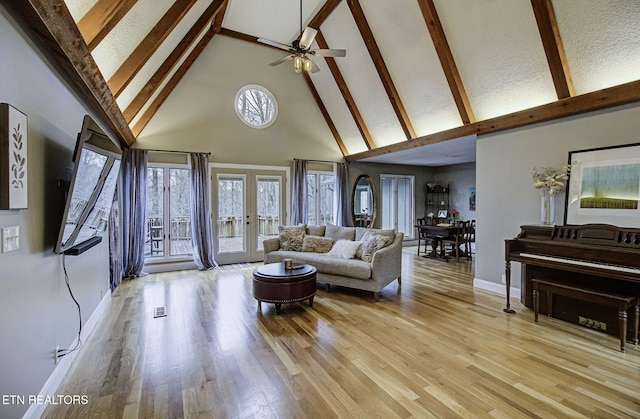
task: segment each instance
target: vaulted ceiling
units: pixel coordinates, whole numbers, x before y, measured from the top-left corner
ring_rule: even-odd
[[[66,73],[125,144],[132,145],[190,67],[215,36],[229,37],[270,48],[256,40],[260,37],[288,45],[300,35],[300,22],[319,30],[314,47],[347,49],[346,58],[313,58],[321,72],[290,76],[303,77],[345,159],[383,161],[386,154],[401,152],[408,156],[412,148],[453,140],[495,131],[640,100],[640,1],[636,0],[437,0],[303,0],[301,10],[299,0],[9,0],[10,5],[41,38]],[[274,61],[287,53],[273,49]]]

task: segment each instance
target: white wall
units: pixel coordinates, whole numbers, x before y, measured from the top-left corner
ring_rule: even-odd
[[[504,240],[514,238],[520,231],[520,225],[538,224],[540,220],[540,193],[532,187],[532,170],[534,166],[548,166],[557,167],[567,163],[569,151],[640,142],[640,104],[636,103],[584,114],[483,136],[477,140],[477,196],[476,279],[501,284],[501,276],[504,272]],[[555,219],[557,224],[564,223],[564,193],[556,198]],[[520,267],[515,262],[512,272],[512,286],[520,287]]]
[[[78,321],[76,308],[67,291],[62,270],[61,257],[53,254],[53,248],[61,218],[63,195],[56,185],[58,179],[70,179],[71,156],[84,114],[89,113],[42,59],[12,19],[4,7],[0,5],[0,102],[8,103],[28,115],[28,209],[0,211],[0,227],[20,226],[20,249],[0,256],[0,397],[11,395],[37,395],[54,369],[53,350],[57,344],[66,349],[77,335]],[[83,322],[89,318],[108,289],[108,245],[104,242],[81,256],[67,258],[67,267],[73,291],[81,306]],[[0,403],[0,418],[15,418],[24,415],[29,405]]]

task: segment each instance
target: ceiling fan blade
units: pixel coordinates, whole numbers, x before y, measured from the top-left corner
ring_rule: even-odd
[[[310,53],[317,56],[326,57],[345,57],[346,55],[346,50],[342,49],[315,49],[317,50],[312,50],[308,52]]]
[[[319,67],[311,60],[307,57],[306,59],[311,63],[311,67],[309,71],[309,72],[314,73],[320,71]]]
[[[306,50],[310,48],[317,34],[317,30],[313,28],[309,27],[306,27],[300,39],[299,44],[301,48]]]
[[[258,38],[257,41],[264,44],[269,45],[286,51],[293,52],[291,51],[291,47],[292,46],[283,44],[263,38]]]
[[[293,59],[295,55],[288,55],[269,64],[269,66],[276,66],[282,63]]]

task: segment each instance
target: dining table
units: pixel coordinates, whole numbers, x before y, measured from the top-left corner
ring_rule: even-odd
[[[448,237],[455,236],[458,232],[459,228],[456,224],[440,223],[442,224],[430,225],[421,225],[419,224],[415,225],[419,233],[425,233],[426,235],[431,241],[432,250],[422,255],[422,257],[445,261],[449,260],[448,254],[446,256],[443,240]]]

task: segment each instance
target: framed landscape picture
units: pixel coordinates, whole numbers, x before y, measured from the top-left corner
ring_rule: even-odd
[[[565,224],[576,224],[599,223],[615,225],[621,227],[640,227],[640,144],[582,150],[569,152],[569,162],[572,166],[567,188],[567,196],[565,210]]]

